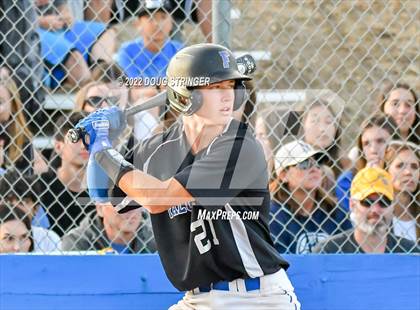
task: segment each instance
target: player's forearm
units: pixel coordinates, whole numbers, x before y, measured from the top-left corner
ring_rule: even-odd
[[[180,187],[174,179],[170,179],[166,181],[162,181],[154,177],[139,170],[133,170],[123,175],[119,181],[118,185],[127,195],[138,203],[142,205],[152,213],[159,213],[165,211],[174,205],[178,205],[192,200],[188,193],[184,189],[185,193],[182,192],[183,188],[179,190],[175,189]]]
[[[180,204],[193,200],[189,194],[176,180],[172,178],[166,181],[162,181],[148,174],[136,169],[133,165],[127,162],[119,153],[112,149],[107,149],[96,154],[95,159],[115,184],[122,190],[132,199],[142,205],[152,213],[160,213],[170,208],[171,206]]]

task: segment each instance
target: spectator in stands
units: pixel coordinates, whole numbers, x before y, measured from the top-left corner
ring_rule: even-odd
[[[26,174],[40,173],[46,170],[47,166],[40,153],[35,150],[31,142],[32,136],[28,128],[19,94],[15,82],[10,78],[4,79],[0,78],[0,167],[4,170],[8,167],[13,167]]]
[[[416,253],[420,253],[420,249],[411,241],[394,235],[390,230],[393,214],[393,207],[392,203],[394,198],[392,180],[391,176],[384,169],[373,167],[366,167],[357,173],[351,185],[351,198],[350,202],[351,216],[354,228],[335,236],[334,235],[317,246],[314,252],[319,253],[406,253],[411,252]]]
[[[274,165],[274,155],[282,146],[299,138],[300,119],[301,117],[300,113],[276,105],[259,109],[257,115],[255,131],[257,139],[262,143],[268,166],[267,166],[270,183],[270,192],[273,192],[278,186],[278,177]]]
[[[182,42],[184,42],[182,32],[184,26],[186,22],[191,21],[199,26],[204,37],[207,42],[212,42],[212,0],[194,0],[190,1],[186,0],[169,0],[173,9],[171,15],[174,20],[174,27],[171,36],[173,39]]]
[[[271,205],[271,212],[273,219],[270,225],[270,229],[276,249],[281,253],[293,253],[300,254],[312,252],[314,246],[319,242],[334,234],[339,233],[352,226],[346,218],[345,213],[340,210],[334,200],[322,191],[321,185],[322,175],[318,160],[324,156],[322,151],[313,149],[310,145],[300,140],[295,140],[281,147],[275,156],[275,162],[279,185],[273,194],[274,199]]]
[[[91,73],[89,69],[89,65],[94,65],[99,62],[103,61],[108,63],[112,63],[112,56],[116,48],[116,35],[115,31],[111,29],[107,30],[105,24],[91,21],[74,21],[72,14],[66,0],[36,0],[39,14],[38,23],[39,26],[38,31],[41,41],[41,45],[42,57],[46,63],[48,70],[51,70],[50,77],[45,81],[47,85],[53,88],[60,85],[64,81],[73,86],[80,86],[87,82],[91,79]]]
[[[84,9],[82,9],[83,16],[85,20],[98,21],[106,24],[110,21],[112,12],[111,10],[112,6],[115,1],[113,0],[81,0],[81,2],[84,2]],[[119,0],[115,0],[118,2]]]
[[[31,225],[30,220],[22,210],[18,208],[14,208],[5,204],[0,204],[0,253],[18,253],[33,252],[34,248],[34,244],[32,236]]]
[[[199,26],[207,42],[212,42],[212,4],[211,0],[123,0],[114,0],[110,6],[110,1],[90,1],[90,3],[94,2],[99,3],[92,5],[91,13],[85,9],[85,17],[88,19],[100,20],[104,22],[108,21],[113,24],[119,23],[130,18],[145,6],[150,5],[151,2],[159,2],[164,3],[168,10],[167,12],[171,15],[174,21],[174,26],[171,34],[171,38],[180,42],[184,42],[182,33],[183,27],[187,22],[192,22]],[[97,13],[101,11],[101,15]]]
[[[413,88],[404,82],[394,83],[388,80],[383,83],[380,92],[378,102],[381,111],[393,118],[393,119],[398,127],[400,136],[402,139],[407,140],[418,145],[420,142],[420,105],[418,97]]]
[[[37,176],[20,176],[18,171],[9,171],[0,181],[0,199],[13,206],[22,210],[31,221],[33,239],[35,252],[45,253],[60,250],[61,244],[60,239],[56,233],[47,229],[49,225],[48,219],[43,208],[37,203],[38,201],[37,195],[42,191]]]
[[[85,168],[89,156],[81,140],[77,143],[71,143],[66,136],[67,131],[75,126],[79,120],[83,118],[83,114],[79,113],[74,113],[68,116],[65,115],[59,118],[58,123],[60,127],[55,135],[54,150],[61,159],[61,163],[56,171],[52,169],[41,175],[43,189],[40,196],[42,205],[44,206],[51,224],[51,228],[60,236],[61,236],[74,226],[77,225],[87,212],[93,210],[88,194],[85,188]]]
[[[403,237],[417,243],[420,241],[420,201],[419,188],[420,166],[419,156],[420,150],[419,146],[409,142],[395,141],[391,141],[386,153],[385,160],[385,168],[392,177],[394,190],[394,204],[393,231],[396,236]]]
[[[36,17],[35,6],[33,0],[2,0],[0,3],[0,28],[0,77],[5,78],[12,77],[17,85],[17,87],[31,131],[35,134],[44,125],[47,118],[46,112],[42,110],[42,104],[45,94],[42,87],[43,71],[43,64],[40,55],[40,48],[39,39],[35,30]]]
[[[336,179],[341,171],[340,162],[340,142],[341,134],[340,125],[330,104],[326,101],[319,99],[311,100],[302,116],[303,140],[316,149],[323,150],[326,155],[325,163],[322,167],[323,177],[322,187],[328,192],[332,194],[334,190]]]
[[[277,179],[274,167],[274,158],[272,145],[270,140],[268,136],[268,131],[263,117],[259,114],[256,118],[255,123],[255,134],[256,138],[261,144],[263,148],[265,158],[267,162],[267,170],[270,182],[268,183],[270,184]]]
[[[140,209],[136,209],[120,215],[112,204],[108,203],[96,203],[96,209],[91,212],[83,219],[78,227],[72,229],[62,238],[63,250],[74,251],[102,250],[110,248],[116,252],[121,254],[142,253],[148,253],[155,252],[156,248],[150,224],[147,221],[147,213],[142,213]]]
[[[13,205],[19,205],[32,219],[32,225],[47,228],[51,227],[44,210],[38,203],[38,196],[41,191],[41,187],[37,176],[33,175],[21,175],[19,171],[15,170],[10,170],[0,178],[0,200],[9,202]]]
[[[123,44],[118,53],[118,63],[127,77],[132,78],[140,77],[143,78],[152,78],[165,77],[167,65],[174,54],[182,47],[181,43],[169,39],[169,34],[172,28],[172,17],[166,12],[171,9],[166,2],[152,1],[147,1],[145,5],[138,11],[138,17],[136,26],[141,38]]]
[[[396,131],[396,125],[392,119],[388,117],[380,115],[377,115],[372,117],[363,123],[361,132],[356,140],[359,157],[353,169],[342,173],[338,178],[335,190],[336,196],[340,204],[344,210],[349,210],[349,198],[351,183],[354,176],[357,172],[366,167],[376,167],[383,168],[385,152],[388,142],[392,139],[398,139],[398,135]]]
[[[126,105],[126,103],[120,103],[122,93],[117,87],[113,88],[110,83],[104,83],[100,81],[94,81],[87,84],[80,89],[76,94],[74,110],[78,112],[83,112],[90,113],[98,109],[112,106],[117,105]]]
[[[98,81],[89,83],[80,89],[76,96],[75,103],[75,111],[83,111],[89,113],[94,111],[99,108],[108,107],[116,104],[122,108],[132,105],[129,101],[127,89],[122,86],[119,86],[113,83],[105,83]],[[134,136],[139,141],[151,136],[158,124],[157,118],[159,109],[157,109],[144,111],[138,113],[129,119],[129,123],[132,127],[133,131],[128,131],[125,136],[118,140],[118,144],[129,139],[132,132]],[[145,94],[145,97],[149,97],[157,94],[154,92],[150,94]],[[130,143],[134,143],[132,140]]]

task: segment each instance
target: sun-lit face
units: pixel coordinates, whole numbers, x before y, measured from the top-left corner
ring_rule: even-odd
[[[293,192],[294,190],[301,189],[307,192],[313,191],[321,186],[322,178],[322,172],[319,166],[316,162],[314,158],[307,159],[311,162],[311,166],[307,169],[303,169],[299,168],[299,165],[287,167],[284,171],[279,174],[287,184],[290,191]]]
[[[29,252],[31,246],[30,233],[26,227],[24,223],[18,220],[13,220],[0,224],[0,253],[8,253]]]
[[[156,48],[161,48],[166,40],[167,40],[172,29],[172,17],[168,14],[162,11],[156,11],[153,16],[145,15],[141,16],[138,21],[138,29],[142,35],[145,41],[153,41]]]
[[[330,146],[334,141],[336,133],[336,127],[335,123],[334,116],[329,109],[325,106],[314,106],[307,114],[303,125],[305,142],[317,148],[324,149]]]
[[[387,100],[384,105],[384,113],[388,115],[393,118],[396,123],[402,134],[407,135],[410,129],[413,125],[415,120],[416,114],[415,103],[415,99],[410,91],[401,87],[390,92],[389,98]]]
[[[380,235],[385,234],[392,220],[393,214],[393,208],[392,204],[385,208],[380,205],[379,203],[375,203],[369,207],[367,207],[361,202],[353,199],[352,198],[350,202],[351,212],[351,219],[354,223],[355,227],[360,230],[367,234],[375,234]],[[372,201],[377,201],[381,196],[377,194],[371,194],[366,198]]]
[[[391,163],[388,169],[388,171],[392,177],[394,189],[399,192],[406,191],[412,193],[418,188],[419,182],[420,172],[419,161],[414,152],[408,149],[400,151],[396,157]]]
[[[380,167],[383,165],[383,161],[387,144],[390,138],[389,132],[382,128],[374,126],[366,129],[363,133],[361,137],[362,151],[367,163],[367,166],[373,167],[374,166]]]
[[[200,88],[194,91],[198,91],[201,93],[202,101],[202,105],[195,115],[201,118],[206,125],[222,125],[227,124],[233,114],[234,94],[235,80],[228,80],[220,82],[211,84]]]
[[[89,158],[89,154],[81,141],[76,142],[78,143],[73,143],[68,140],[67,135],[63,141],[55,141],[55,150],[61,159],[63,164],[67,164],[78,167],[82,168],[87,162]]]
[[[100,84],[102,85],[95,85],[89,88],[89,89],[86,94],[86,98],[87,100],[84,104],[83,111],[90,113],[94,111],[99,108],[104,108],[109,107],[109,104],[104,100],[99,101],[95,107],[90,104],[88,99],[93,97],[93,98],[97,97],[98,98],[106,98],[109,94],[109,88],[104,84]]]

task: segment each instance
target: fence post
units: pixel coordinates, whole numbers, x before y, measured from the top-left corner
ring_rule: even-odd
[[[230,48],[231,28],[230,11],[231,13],[231,0],[212,0],[212,32],[213,42]]]

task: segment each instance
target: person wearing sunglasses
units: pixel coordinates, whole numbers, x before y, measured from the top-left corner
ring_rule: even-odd
[[[81,88],[77,94],[75,100],[75,111],[81,111],[90,113],[99,109],[114,106],[119,106],[120,108],[124,108],[132,102],[131,94],[129,95],[128,89],[112,84],[111,82],[107,83],[99,81],[93,81]],[[158,108],[151,110],[143,111],[133,116],[130,122],[132,126],[132,134],[130,131],[130,137],[121,138],[122,141],[129,139],[127,149],[134,143],[132,139],[135,137],[138,141],[140,141],[151,136],[158,125]],[[154,92],[149,94],[145,91],[143,94],[145,98],[139,98],[139,101],[133,104],[141,104],[141,100],[154,96]]]
[[[337,202],[322,189],[322,184],[321,158],[325,158],[324,153],[301,140],[296,140],[282,146],[275,155],[275,167],[277,176],[276,185],[272,194],[270,231],[276,248],[280,253],[294,253],[298,254],[311,253],[316,244],[333,234],[340,233],[345,230],[351,228],[351,223],[346,217],[345,212],[339,208]]]
[[[375,167],[367,167],[358,172],[351,184],[350,215],[354,228],[328,239],[317,246],[314,252],[319,253],[420,253],[420,248],[413,242],[407,239],[401,237],[397,237],[392,231],[391,225],[393,216],[394,204],[394,196],[393,181],[391,175],[383,169]]]

